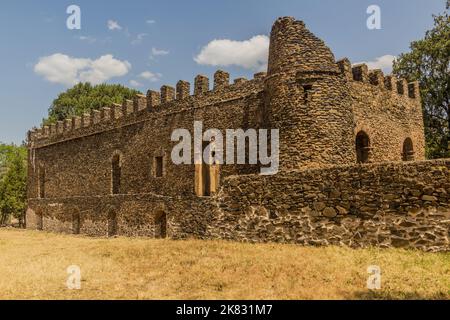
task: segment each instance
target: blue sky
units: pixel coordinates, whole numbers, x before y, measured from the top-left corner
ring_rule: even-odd
[[[150,88],[157,89],[164,84],[175,85],[178,80],[183,79],[192,82],[196,74],[205,74],[211,77],[215,70],[223,69],[231,73],[232,79],[243,76],[250,77],[264,66],[264,61],[260,61],[272,23],[278,16],[293,16],[305,22],[310,30],[323,39],[334,51],[336,58],[348,57],[353,62],[370,62],[384,56],[395,56],[408,50],[409,42],[423,37],[425,31],[433,25],[432,14],[442,12],[445,6],[445,0],[221,0],[164,1],[142,0],[116,1],[97,0],[93,1],[76,0],[70,1],[43,0],[37,1],[2,0],[0,10],[0,141],[20,143],[29,128],[39,125],[53,99],[74,82],[87,79],[100,82],[117,83],[135,87],[143,92]],[[366,26],[366,8],[373,3],[381,7],[382,30],[369,30]],[[70,30],[66,28],[67,7],[74,4],[81,8],[81,30]],[[211,42],[216,39],[225,41]]]

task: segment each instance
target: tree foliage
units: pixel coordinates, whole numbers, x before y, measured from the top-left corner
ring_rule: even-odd
[[[23,224],[26,207],[26,179],[27,175],[26,162],[26,158],[27,152],[25,147],[23,146],[18,147],[14,145],[8,145],[0,144],[0,225],[4,225],[8,221],[11,216],[17,219]]]
[[[406,78],[410,81],[419,81],[423,106],[427,147],[427,158],[439,158],[450,157],[449,142],[450,144],[450,108],[449,104],[450,92],[450,18],[447,11],[434,17],[434,27],[430,30],[426,32],[424,39],[412,42],[410,46],[411,51],[400,55],[398,59],[394,62],[394,73],[399,76]],[[450,0],[447,0],[446,7],[448,11],[450,5]]]
[[[53,102],[49,109],[48,118],[44,120],[44,124],[50,124],[75,116],[80,116],[85,113],[88,113],[92,110],[98,110],[104,107],[109,107],[114,103],[121,104],[124,99],[131,99],[140,92],[127,88],[121,85],[104,84],[93,86],[89,83],[79,83],[65,92],[61,93]]]

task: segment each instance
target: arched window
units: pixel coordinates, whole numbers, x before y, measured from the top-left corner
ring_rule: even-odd
[[[361,131],[357,134],[356,139],[356,145],[357,163],[365,163],[369,162],[370,154],[370,141],[369,136],[363,131]]]
[[[412,138],[406,138],[403,144],[402,157],[403,161],[412,161],[414,160],[414,156],[413,143],[411,139]]]
[[[121,190],[121,159],[120,155],[117,154],[113,156],[112,163],[112,171],[111,169],[112,174],[111,176],[112,182],[111,180],[112,188],[112,194],[120,194]]]

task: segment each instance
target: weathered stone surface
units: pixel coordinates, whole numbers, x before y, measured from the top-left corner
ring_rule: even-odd
[[[422,200],[426,201],[430,201],[435,202],[439,199],[433,196],[425,195],[423,197],[422,195]]]
[[[324,216],[329,218],[333,218],[337,216],[337,213],[335,209],[330,207],[328,207],[324,209],[323,214]]]
[[[326,208],[326,204],[323,202],[315,202],[313,205],[315,210],[318,211],[322,211]]]
[[[339,215],[346,215],[348,214],[348,210],[347,209],[340,206],[336,206],[337,212],[338,210]]]

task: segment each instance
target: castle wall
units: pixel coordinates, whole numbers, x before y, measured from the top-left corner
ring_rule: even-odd
[[[138,195],[115,195],[91,197],[90,196],[48,199],[33,199],[29,201],[29,207],[27,211],[27,228],[37,230],[71,234],[81,234],[91,236],[108,236],[149,237],[163,237],[161,230],[165,229],[165,236],[174,239],[192,237],[207,239],[207,223],[213,220],[213,205],[209,199],[192,196],[184,198],[163,196],[152,194],[140,194]]]
[[[28,228],[37,229],[36,214],[44,215],[42,225],[44,230],[73,233],[73,212],[80,215],[80,233],[98,236],[107,236],[110,224],[108,215],[111,211],[116,212],[117,235],[158,237],[161,227],[157,217],[162,211],[167,215],[166,226],[168,236],[175,239],[191,237],[206,239],[221,239],[251,242],[277,242],[307,245],[347,245],[353,247],[365,247],[369,246],[417,248],[432,251],[450,251],[450,160],[399,163],[390,163],[344,166],[325,169],[284,172],[274,177],[251,175],[232,176],[225,178],[220,192],[212,198],[159,196],[150,194],[30,200],[27,221]]]
[[[385,247],[408,247],[430,250],[450,250],[450,160],[431,161],[400,163],[389,163],[343,166],[325,169],[287,172],[270,178],[250,176],[232,177],[225,180],[222,193],[219,195],[221,203],[217,218],[211,226],[212,237],[255,242],[267,241],[311,245],[346,245],[354,247],[376,246]],[[236,185],[240,186],[240,191],[236,190]]]
[[[391,75],[385,76],[381,70],[369,70],[367,65],[361,64],[352,66],[348,58],[336,62],[346,83],[351,96],[352,113],[354,117],[354,142],[359,132],[366,134],[369,140],[369,151],[368,162],[425,160],[425,147],[424,126],[419,86],[418,82],[407,83],[406,79],[398,79]],[[405,152],[404,145],[408,138],[412,140],[412,150]]]
[[[370,162],[394,161],[403,161],[403,144],[408,137],[412,140],[415,160],[425,160],[425,147],[424,130],[421,101],[417,91],[417,95],[412,97],[405,91],[400,95],[395,88],[387,89],[383,83],[380,85],[374,85],[367,82],[355,81],[350,81],[349,85],[352,98],[353,113],[355,117],[356,126],[355,129],[355,137],[359,131],[363,131],[367,134],[370,140],[371,153]]]
[[[188,195],[194,193],[194,181],[195,167],[191,165],[175,165],[171,160],[172,149],[178,143],[171,141],[172,132],[176,129],[188,129],[193,137],[194,121],[203,121],[204,130],[216,128],[225,133],[225,129],[258,128],[260,108],[262,101],[262,78],[231,85],[223,86],[212,91],[203,92],[202,96],[188,96],[181,100],[171,100],[152,109],[147,108],[126,114],[122,114],[116,119],[112,117],[99,118],[96,123],[90,122],[88,126],[75,128],[67,128],[60,133],[41,135],[34,143],[30,157],[30,168],[34,168],[30,173],[29,198],[37,198],[39,186],[39,167],[45,168],[45,198],[57,198],[71,196],[89,196],[108,195],[112,193],[112,160],[115,155],[119,155],[121,171],[120,194],[136,194],[155,193],[167,195]],[[248,166],[240,165],[221,166],[221,177],[248,171]],[[164,157],[164,177],[155,177],[155,157]],[[194,156],[192,151],[192,164]],[[120,105],[118,109],[122,112]]]

